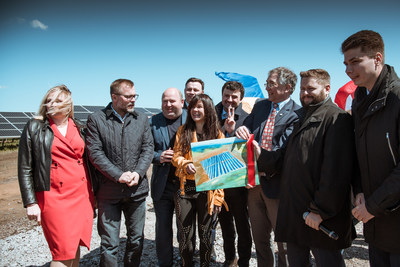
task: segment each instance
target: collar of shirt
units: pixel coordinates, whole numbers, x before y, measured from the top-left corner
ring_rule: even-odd
[[[226,119],[228,117],[228,113],[226,112],[224,108],[222,108],[222,114],[221,115],[222,119]]]
[[[278,105],[277,109],[276,110],[277,112],[285,106],[290,100],[290,98],[287,99],[281,102],[277,103]],[[271,105],[271,112],[273,108],[273,105]]]
[[[121,114],[118,114],[115,110],[111,104],[111,107],[114,113],[119,120],[123,123],[124,123],[124,121],[128,115],[128,114],[127,112],[123,118],[119,115]]]

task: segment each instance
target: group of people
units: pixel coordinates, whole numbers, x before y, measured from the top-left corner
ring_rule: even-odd
[[[254,239],[258,266],[311,266],[311,251],[317,266],[345,266],[342,250],[350,246],[355,236],[353,217],[364,223],[364,236],[369,245],[370,266],[400,266],[400,163],[400,80],[391,66],[385,64],[384,43],[379,33],[364,29],[348,37],[342,44],[346,72],[357,86],[351,112],[342,111],[330,98],[330,74],[324,69],[311,69],[300,73],[300,107],[291,98],[297,82],[297,75],[285,67],[278,67],[269,71],[265,86],[269,98],[256,101],[250,113],[243,105],[244,89],[241,83],[229,80],[222,86],[222,101],[216,105],[204,91],[204,81],[191,77],[185,84],[184,95],[176,88],[167,88],[162,95],[162,112],[150,118],[134,109],[137,95],[133,82],[126,79],[118,79],[110,85],[111,102],[106,108],[90,115],[85,126],[74,119],[71,93],[66,86],[57,86],[49,90],[43,99],[37,117],[28,122],[21,136],[18,163],[18,175],[23,203],[27,210],[28,218],[41,224],[53,257],[52,266],[79,266],[80,246],[89,247],[93,221],[97,207],[98,231],[101,238],[100,251],[100,266],[117,266],[121,216],[123,211],[127,230],[126,249],[124,259],[124,266],[139,266],[143,247],[146,200],[149,188],[146,172],[152,162],[151,192],[156,218],[156,249],[159,266],[173,266],[173,217],[175,212],[181,266],[192,266],[196,242],[196,224],[200,247],[200,266],[209,266],[213,251],[213,230],[217,220],[221,226],[225,259],[224,266],[249,266],[252,243]],[[196,171],[190,148],[191,143],[234,136],[248,140],[252,134],[260,185],[197,192],[194,178]],[[275,261],[273,231],[278,248],[278,259]]]

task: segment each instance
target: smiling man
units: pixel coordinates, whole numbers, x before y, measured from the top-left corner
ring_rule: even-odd
[[[173,266],[173,216],[175,207],[174,200],[174,195],[178,186],[178,179],[175,175],[176,168],[170,163],[174,154],[173,149],[177,130],[186,120],[187,111],[183,109],[183,97],[181,92],[176,88],[167,88],[162,95],[162,112],[152,117],[150,123],[154,141],[154,150],[153,165],[151,183],[151,195],[153,200],[156,217],[156,249],[159,266],[162,267]]]
[[[300,120],[295,125],[286,147],[276,151],[268,151],[263,149],[257,162],[260,171],[264,171],[268,173],[282,172],[281,185],[281,191],[276,230],[276,241],[287,242],[287,253],[290,267],[310,266],[310,250],[313,251],[317,267],[334,267],[345,266],[340,250],[351,245],[353,229],[351,218],[350,185],[354,172],[355,152],[352,120],[349,114],[342,110],[334,104],[329,96],[330,88],[330,75],[323,69],[312,69],[300,73],[301,78],[300,97],[302,105]],[[333,240],[319,230],[321,223],[326,227],[336,232],[339,236],[339,240]],[[307,211],[304,222],[303,217]]]
[[[294,123],[298,120],[298,116],[295,111],[301,108],[289,97],[295,89],[297,78],[296,74],[284,67],[278,67],[270,71],[266,83],[266,89],[268,93],[268,99],[261,100],[255,104],[251,113],[245,120],[242,126],[237,129],[235,133],[238,138],[249,139],[250,133],[254,133],[254,140],[258,142],[265,150],[275,151],[285,146],[289,137],[292,132]],[[272,241],[271,237],[272,229],[275,229],[279,203],[280,185],[280,174],[276,172],[274,173],[259,173],[261,185],[248,189],[248,208],[252,232],[257,254],[257,262],[259,267],[266,267],[275,266],[273,239]],[[287,266],[286,254],[284,244],[278,242],[278,267]]]
[[[252,241],[248,214],[247,205],[247,189],[243,187],[241,188],[232,188],[224,189],[224,197],[229,208],[228,212],[224,206],[218,216],[221,227],[224,242],[223,244],[225,256],[224,267],[236,266],[236,261],[239,266],[249,266],[249,261],[251,257],[251,251]],[[236,128],[241,126],[244,120],[249,114],[242,109],[241,101],[244,96],[245,90],[242,84],[236,81],[227,81],[222,88],[222,101],[215,106],[219,122],[223,132],[227,137]],[[240,258],[237,262],[235,245],[236,232],[238,236],[237,252]],[[227,132],[224,126],[228,122],[232,123],[230,133]]]
[[[400,266],[400,248],[399,244],[400,236],[400,145],[400,80],[392,67],[385,63],[384,42],[379,33],[368,30],[363,30],[348,37],[342,44],[342,49],[347,74],[357,86],[352,107],[355,129],[358,159],[361,175],[357,181],[354,190],[356,198],[353,214],[356,218],[364,223],[365,240],[369,245],[369,258],[371,266]]]

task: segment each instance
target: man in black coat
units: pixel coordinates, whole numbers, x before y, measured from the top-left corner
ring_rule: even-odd
[[[275,151],[285,146],[289,137],[292,132],[294,123],[298,120],[298,116],[295,111],[301,108],[290,97],[295,88],[297,80],[296,74],[284,67],[279,67],[271,70],[267,79],[266,88],[269,98],[257,102],[254,107],[251,113],[245,120],[243,126],[236,129],[236,136],[243,139],[248,139],[250,133],[254,134],[254,140],[262,145],[269,144],[269,150]],[[275,229],[279,203],[280,179],[280,174],[276,172],[266,173],[259,173],[261,185],[256,186],[248,190],[248,208],[251,224],[251,228],[256,249],[257,257],[257,263],[259,267],[270,267],[275,266],[274,251],[274,245],[271,237],[272,229]],[[287,266],[286,252],[283,243],[278,242],[278,266],[283,267]],[[270,136],[270,140],[266,142],[266,136]]]
[[[123,211],[128,235],[127,237],[124,261],[124,266],[139,266],[143,247],[146,204],[146,198],[148,194],[148,181],[146,174],[153,157],[153,140],[147,115],[134,110],[135,102],[138,96],[135,92],[133,81],[125,79],[118,79],[111,84],[110,91],[112,102],[104,109],[89,115],[87,123],[87,136],[86,141],[90,160],[96,169],[96,173],[99,180],[99,187],[96,195],[98,208],[98,231],[101,238],[100,251],[100,266],[118,266],[118,253],[121,216]]]
[[[153,200],[154,208],[156,216],[156,249],[159,267],[173,266],[173,216],[175,207],[174,200],[174,195],[178,187],[178,179],[175,175],[176,168],[172,166],[171,161],[174,153],[173,149],[175,141],[176,132],[181,125],[185,123],[187,114],[183,107],[183,97],[181,92],[176,88],[167,88],[162,95],[162,112],[155,115],[150,119],[150,124],[154,142],[154,152],[151,185],[151,196]]]
[[[347,38],[342,44],[342,49],[347,74],[357,86],[352,107],[355,128],[357,153],[361,176],[356,180],[354,191],[356,198],[353,214],[356,218],[364,223],[364,231],[365,239],[369,246],[369,258],[371,266],[400,266],[400,160],[400,80],[392,67],[384,63],[384,45],[383,40],[379,33],[367,30],[363,30],[356,33]]]
[[[351,245],[354,229],[351,218],[351,202],[350,197],[351,181],[354,174],[355,153],[353,128],[351,116],[334,104],[329,96],[330,86],[330,76],[325,70],[313,69],[300,73],[301,78],[300,97],[302,105],[300,120],[296,124],[285,149],[272,152],[262,150],[258,163],[259,171],[282,171],[280,202],[277,221],[276,234],[276,241],[287,242],[287,251],[290,267],[309,266],[310,249],[315,257],[317,266],[332,267],[345,266],[340,250]],[[321,224],[337,233],[339,237],[337,241],[332,239],[319,230]]]
[[[237,231],[238,236],[238,250],[239,259],[236,263],[240,266],[249,266],[249,261],[251,257],[251,253],[252,241],[247,206],[247,189],[243,187],[239,188],[234,188],[224,189],[224,198],[229,208],[227,212],[224,206],[218,216],[221,227],[224,244],[225,261],[223,266],[235,266],[236,262],[235,241]],[[222,88],[222,101],[215,106],[219,122],[226,137],[233,135],[235,129],[242,125],[244,120],[249,114],[243,110],[241,101],[244,96],[245,90],[242,84],[236,81],[227,81]]]

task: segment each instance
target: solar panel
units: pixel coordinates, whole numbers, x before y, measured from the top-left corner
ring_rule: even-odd
[[[0,128],[0,135],[3,139],[6,138],[19,138],[21,136],[21,132],[15,129],[16,130],[1,130]]]
[[[7,118],[8,121],[12,123],[26,123],[31,119],[27,117],[23,118],[16,118],[11,117]]]
[[[81,106],[77,105],[74,105],[74,113],[77,112],[87,112],[87,110]]]
[[[37,114],[34,112],[0,112],[0,139],[11,138],[19,138],[21,134],[24,127],[31,117],[32,118]],[[105,106],[96,106],[78,105],[74,105],[74,117],[84,122],[86,122],[89,115],[90,114],[99,110],[104,109]],[[161,109],[151,108],[145,108],[137,107],[136,110],[140,111],[145,114],[149,117],[162,111]]]
[[[231,171],[247,167],[238,159],[231,153],[227,151],[217,155],[213,156],[202,161],[201,160],[201,164],[205,170],[210,179],[214,179],[215,178],[223,175]]]
[[[0,112],[0,116],[1,115],[8,118],[13,117],[27,117],[24,112]]]
[[[82,106],[90,112],[94,112],[105,108],[105,106]]]
[[[5,124],[1,123],[0,125],[0,129],[3,130],[10,130],[17,129],[11,124],[7,123]]]

